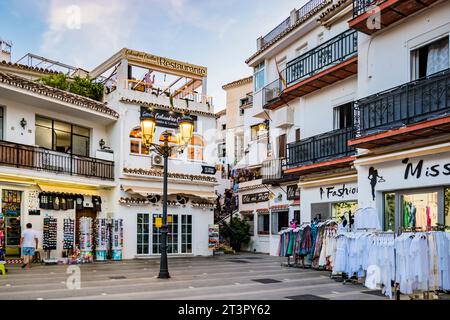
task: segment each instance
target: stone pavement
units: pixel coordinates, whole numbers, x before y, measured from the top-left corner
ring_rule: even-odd
[[[169,267],[172,278],[168,280],[161,280],[156,278],[159,268],[159,259],[110,262],[81,265],[81,289],[69,290],[66,283],[69,276],[66,265],[49,266],[36,265],[30,270],[23,270],[18,266],[8,266],[9,271],[6,278],[0,277],[0,299],[30,299],[34,300],[57,299],[175,299],[204,300],[208,299],[221,300],[293,300],[326,299],[359,300],[388,299],[360,285],[349,284],[345,285],[330,278],[330,272],[284,267],[280,264],[286,259],[258,254],[225,255],[212,257],[195,257],[169,258]]]

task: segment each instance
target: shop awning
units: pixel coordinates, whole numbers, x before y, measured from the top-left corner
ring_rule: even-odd
[[[42,183],[38,184],[39,188],[44,192],[62,193],[66,193],[79,194],[89,196],[98,196],[100,195],[98,190],[73,187],[54,185],[40,184]]]
[[[205,199],[212,200],[217,199],[217,195],[211,191],[205,191],[198,188],[198,186],[193,186],[192,185],[193,189],[175,189],[168,186],[168,195],[181,195],[194,196]],[[122,185],[124,191],[130,193],[138,194],[145,197],[152,194],[161,195],[161,197],[163,193],[162,188],[154,187],[136,186],[132,186]]]

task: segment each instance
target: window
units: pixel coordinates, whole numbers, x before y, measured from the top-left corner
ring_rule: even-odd
[[[222,130],[226,130],[226,124],[222,124],[221,126]]]
[[[244,116],[245,111],[246,110],[241,108],[239,114],[241,115],[239,116]]]
[[[178,236],[178,215],[168,215],[168,237],[167,241],[168,249],[168,253],[174,254],[179,253]],[[153,221],[152,226],[153,224],[152,243],[152,254],[160,254],[161,229],[156,227],[156,218],[162,218],[162,215],[157,214],[153,214]]]
[[[279,233],[283,228],[285,228],[289,227],[289,212],[287,211],[283,211],[281,212],[273,212],[272,215],[272,234],[275,235]]]
[[[387,230],[395,231],[395,208],[396,204],[395,197],[395,193],[388,193],[384,194],[384,231],[389,231]]]
[[[238,135],[236,136],[235,137],[235,142],[234,144],[235,150],[234,150],[236,158],[236,162],[238,162],[242,159],[244,152],[244,136]]]
[[[258,234],[263,235],[268,235],[269,233],[270,221],[270,217],[268,213],[259,213],[258,216]]]
[[[332,203],[332,205],[331,212],[332,214],[331,218],[339,222],[343,219],[341,219],[344,215],[348,222],[349,216],[350,211],[352,215],[354,215],[358,207],[357,202],[355,201],[348,201],[350,202],[346,202]]]
[[[264,87],[265,79],[264,72],[265,67],[265,63],[263,62],[262,62],[254,68],[254,80],[253,78],[254,84],[254,90],[255,92],[258,91]]]
[[[257,140],[260,136],[262,134],[266,131],[266,127],[263,122],[259,124],[251,126],[251,139],[252,141]]]
[[[204,157],[204,142],[202,137],[198,135],[194,135],[191,139],[188,146],[187,150],[189,160],[198,160],[203,161]]]
[[[347,128],[352,127],[354,123],[353,108],[353,103],[346,103],[346,104],[339,106],[335,107],[334,110],[334,129],[343,129]]]
[[[295,53],[296,57],[297,57],[307,52],[308,48],[308,44],[307,42],[301,45],[301,46],[297,48]]]
[[[41,147],[60,152],[71,153],[82,156],[89,156],[90,129],[40,116],[36,116],[36,144]]]
[[[220,144],[219,144],[218,148],[219,154],[218,153],[219,158],[223,158],[226,157],[226,144],[224,143]]]
[[[139,127],[135,127],[130,133],[130,153],[140,155],[148,155],[150,150],[146,147],[142,145],[142,137],[141,128]]]
[[[439,223],[438,216],[438,192],[428,192],[424,193],[406,194],[402,196],[402,209],[400,213],[401,226],[408,228],[413,227],[423,228],[421,230],[426,230],[427,226],[435,226]]]
[[[149,254],[149,231],[150,233],[149,226],[149,214],[138,214],[137,217],[137,254]]]
[[[254,214],[248,214],[250,215],[246,215],[245,218],[246,219],[248,223],[250,228],[249,227],[249,232],[250,236],[254,236]]]
[[[298,222],[299,224],[301,220],[300,219],[300,210],[295,210],[294,213],[294,220]]]
[[[283,134],[278,137],[278,144],[279,150],[278,155],[280,159],[286,157],[286,134]]]
[[[438,72],[449,68],[449,39],[447,35],[446,37],[438,40],[426,45],[412,51],[411,52],[411,76],[412,80],[414,80],[431,75]]]
[[[296,140],[294,141],[300,141],[301,139],[301,131],[299,127],[298,129],[296,129],[295,134],[295,138]]]
[[[0,140],[3,140],[4,138],[4,108],[0,106]]]
[[[192,215],[182,215],[181,234],[181,253],[192,253]]]

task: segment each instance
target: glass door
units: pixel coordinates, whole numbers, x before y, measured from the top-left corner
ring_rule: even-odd
[[[423,230],[427,230],[431,227],[436,226],[439,222],[439,194],[438,190],[433,192],[414,193],[406,194],[401,194],[400,201],[401,206],[400,215],[400,221],[402,226],[406,228],[411,228],[415,227]]]

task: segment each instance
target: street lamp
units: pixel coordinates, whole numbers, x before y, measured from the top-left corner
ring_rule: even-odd
[[[171,278],[168,270],[167,251],[167,239],[168,233],[167,214],[168,172],[168,159],[174,150],[178,152],[182,151],[186,146],[193,136],[194,122],[192,118],[188,114],[184,114],[178,121],[179,128],[179,132],[176,137],[177,143],[176,145],[169,145],[169,139],[172,134],[168,131],[164,131],[162,134],[162,144],[157,144],[153,143],[153,140],[156,129],[156,117],[152,110],[144,109],[141,112],[141,118],[142,144],[163,157],[164,161],[163,182],[163,213],[161,231],[161,237],[160,250],[161,254],[160,267],[158,278],[163,279]]]

